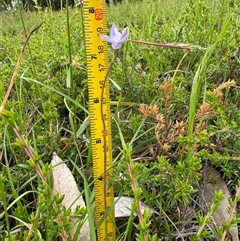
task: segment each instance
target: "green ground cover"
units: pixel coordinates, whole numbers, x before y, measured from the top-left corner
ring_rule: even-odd
[[[129,39],[124,44],[110,74],[111,86],[112,136],[114,168],[111,180],[116,196],[130,196],[135,198],[135,204],[140,200],[157,212],[153,214],[145,213],[142,219],[134,217],[117,220],[116,225],[118,240],[225,240],[225,231],[239,221],[237,217],[229,215],[225,223],[214,228],[209,228],[214,221],[209,217],[216,211],[224,193],[218,192],[211,201],[212,205],[203,210],[200,198],[206,167],[210,166],[218,171],[229,189],[231,196],[229,207],[239,215],[237,203],[239,199],[240,126],[239,121],[240,113],[239,96],[240,58],[239,54],[240,36],[240,3],[236,0],[190,1],[164,1],[145,1],[120,4],[107,8],[107,20],[109,29],[114,22],[121,28],[128,26],[130,31]],[[62,226],[56,225],[57,211],[52,208],[54,202],[60,205],[59,199],[51,196],[51,167],[50,163],[54,151],[67,163],[73,174],[85,199],[91,202],[93,195],[93,183],[91,149],[85,141],[90,139],[90,127],[85,121],[88,117],[88,95],[84,37],[81,8],[70,9],[68,19],[66,10],[55,12],[47,10],[32,13],[28,12],[0,13],[0,100],[3,101],[27,34],[38,25],[44,23],[31,36],[16,76],[15,82],[0,118],[0,240],[39,240],[39,232],[44,240],[65,240],[60,238],[62,230],[69,231],[69,214],[66,209],[62,218]],[[173,43],[182,48],[165,48],[144,43],[137,43],[131,40],[144,41],[155,43]],[[29,234],[29,226],[22,223],[32,224],[33,233]],[[109,59],[114,53],[109,44]],[[78,210],[80,219],[86,211]],[[95,227],[91,227],[92,238],[95,234]],[[24,136],[27,146],[23,143],[20,133]],[[46,183],[40,178],[39,173],[44,175]],[[93,216],[94,210],[90,209],[87,214]],[[30,159],[27,151],[31,151],[34,155]],[[133,182],[137,183],[137,190],[133,189]],[[130,166],[133,175],[128,175]],[[138,213],[136,206],[133,207],[134,212]]]

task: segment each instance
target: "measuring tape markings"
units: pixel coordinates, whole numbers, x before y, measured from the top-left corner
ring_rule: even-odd
[[[98,240],[104,240],[115,241],[114,211],[107,213],[108,210],[114,202],[113,187],[108,188],[106,183],[108,175],[111,175],[112,157],[111,135],[110,108],[109,81],[105,79],[108,68],[107,44],[99,36],[99,34],[105,34],[106,28],[106,8],[104,0],[85,0],[83,9],[84,15],[84,22],[85,40],[87,60],[88,80],[89,101],[90,117],[90,122],[92,145],[93,169],[95,181],[94,189],[95,193],[96,217],[96,221],[99,222],[103,217],[103,221],[98,228],[97,232],[98,236]]]

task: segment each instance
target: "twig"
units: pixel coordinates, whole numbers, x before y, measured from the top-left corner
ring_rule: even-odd
[[[167,43],[162,43],[150,42],[138,40],[128,40],[128,41],[141,44],[156,46],[166,48],[172,48],[181,49],[190,50],[188,51],[195,49],[202,50],[206,50],[206,48],[200,47],[200,46],[183,44]]]

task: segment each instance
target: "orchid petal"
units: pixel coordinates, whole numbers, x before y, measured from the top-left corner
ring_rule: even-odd
[[[123,43],[117,42],[113,43],[112,42],[112,47],[113,49],[117,49],[121,48],[122,44]]]
[[[114,41],[112,38],[112,37],[105,35],[100,34],[100,37],[104,40],[108,42],[113,43]]]
[[[128,27],[127,27],[122,30],[121,39],[120,37],[119,42],[123,42],[124,41],[128,38],[129,34],[129,30]]]
[[[113,24],[110,31],[110,36],[113,40],[115,38],[116,34],[118,31],[118,29],[116,25],[114,24]]]
[[[122,42],[120,40],[122,36],[122,33],[118,31],[115,36],[114,40],[116,41],[114,42]]]

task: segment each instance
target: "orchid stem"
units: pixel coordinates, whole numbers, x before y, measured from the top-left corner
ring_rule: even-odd
[[[119,51],[117,50],[114,55],[112,61],[111,61],[108,69],[103,82],[101,96],[101,103],[100,108],[101,118],[103,126],[103,137],[104,151],[104,171],[103,175],[104,187],[104,210],[106,211],[105,215],[105,219],[106,219],[107,211],[107,202],[106,198],[107,188],[107,178],[106,180],[107,174],[107,141],[105,133],[106,133],[106,117],[104,116],[103,107],[103,101],[105,90],[105,89],[109,74],[117,57],[119,53]],[[105,221],[105,230],[107,234],[107,224]]]

